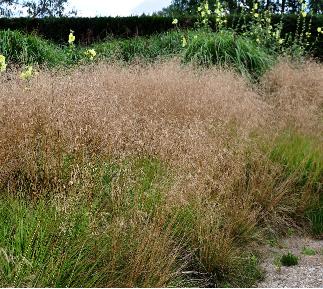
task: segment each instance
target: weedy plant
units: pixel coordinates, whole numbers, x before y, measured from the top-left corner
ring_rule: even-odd
[[[283,255],[280,259],[281,264],[284,266],[293,266],[298,265],[298,262],[299,258],[290,252],[288,252],[288,254]]]
[[[7,64],[6,63],[6,59],[4,55],[0,54],[0,72],[2,72],[6,71]]]
[[[313,38],[311,31],[311,17],[307,17],[312,13],[303,0],[299,0],[301,5],[301,9],[298,14],[296,32],[293,34],[283,35],[283,17],[278,24],[272,24],[272,15],[271,8],[259,10],[260,3],[256,1],[253,2],[251,8],[242,5],[239,18],[235,26],[230,29],[227,28],[227,10],[223,3],[216,1],[215,6],[211,8],[207,0],[202,2],[198,9],[198,19],[196,26],[201,29],[211,32],[210,21],[210,17],[215,17],[216,32],[221,34],[223,32],[227,34],[231,33],[235,34],[238,30],[242,35],[255,42],[256,47],[260,47],[267,50],[270,54],[278,56],[284,55],[299,59],[308,54],[311,50],[310,43],[315,43],[322,34],[322,30],[319,26],[317,30],[316,41],[308,41]],[[189,47],[190,44],[189,40],[184,47]],[[221,66],[221,59],[219,63]]]
[[[316,250],[310,247],[303,247],[302,252],[302,254],[310,256],[314,256],[316,254]]]

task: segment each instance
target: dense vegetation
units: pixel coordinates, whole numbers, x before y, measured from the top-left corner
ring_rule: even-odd
[[[57,44],[33,34],[9,30],[0,30],[0,232],[0,285],[16,287],[69,287],[252,286],[264,276],[259,265],[262,259],[258,246],[288,234],[291,229],[319,238],[323,235],[323,165],[322,128],[323,66],[311,58],[310,43],[318,43],[322,34],[319,26],[311,33],[304,16],[298,15],[298,32],[293,35],[284,35],[280,24],[275,25],[267,14],[258,12],[256,6],[236,30],[231,29],[226,18],[220,13],[208,16],[206,1],[200,8],[195,29],[180,29],[180,19],[171,19],[173,30],[155,35],[123,39],[110,37],[102,41],[82,46],[78,44],[78,32],[67,31],[65,44]],[[218,27],[212,28],[211,16]],[[287,256],[286,263],[290,263],[291,256]]]

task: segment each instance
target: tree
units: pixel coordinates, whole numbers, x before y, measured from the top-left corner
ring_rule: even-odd
[[[42,0],[34,1],[36,0],[32,1],[26,1],[24,5],[27,9],[29,16],[34,17],[43,17],[47,16],[56,17],[61,17],[65,15],[77,14],[76,13],[76,11],[69,11],[65,14],[66,5],[68,4],[68,0]]]
[[[27,10],[28,16],[33,17],[44,17],[48,16],[53,17],[60,17],[66,15],[76,15],[76,10],[66,11],[66,9],[69,0],[0,0],[0,8],[1,14],[7,16],[11,16],[17,14],[21,14],[22,12]]]
[[[288,12],[293,13],[297,13],[300,9],[301,5],[299,1],[297,0],[287,0],[287,6]]]
[[[323,0],[309,0],[309,5],[313,12],[313,13],[318,14],[319,14],[323,13]]]
[[[0,0],[0,16],[9,16],[13,13],[12,9],[12,5],[16,2],[13,0]]]
[[[279,13],[283,14],[288,13],[295,13],[299,12],[301,8],[301,4],[299,0],[258,0],[258,7],[260,11],[265,9],[268,10],[268,9],[274,13]],[[188,15],[196,14],[197,8],[203,0],[173,0],[171,5],[159,13],[161,15],[171,16],[176,17],[183,14]],[[220,0],[228,9],[230,13],[239,13],[241,10],[240,6],[249,7],[250,10],[253,6],[254,0]],[[313,12],[313,13],[318,14],[323,13],[323,0],[305,0]],[[214,7],[215,0],[208,0],[211,8]]]

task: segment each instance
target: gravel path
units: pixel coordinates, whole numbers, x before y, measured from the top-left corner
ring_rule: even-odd
[[[312,240],[308,238],[292,237],[284,240],[278,246],[272,247],[269,246],[264,249],[267,257],[262,265],[265,272],[265,279],[256,286],[259,287],[290,287],[307,287],[323,288],[323,240]],[[279,260],[282,255],[287,253],[290,252],[299,257],[298,265],[287,267],[283,266],[279,266]],[[310,256],[303,253],[304,247],[315,249],[315,255]]]

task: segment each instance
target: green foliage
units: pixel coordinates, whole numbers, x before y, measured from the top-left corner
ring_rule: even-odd
[[[310,192],[311,201],[310,201],[305,213],[305,217],[310,221],[312,233],[317,236],[323,235],[323,196],[322,192],[323,174],[323,156],[322,143],[316,137],[296,133],[292,131],[289,131],[281,136],[275,141],[275,145],[271,153],[270,157],[273,161],[281,163],[284,166],[286,177],[290,177],[297,178],[295,189],[295,191],[303,192],[304,190]]]
[[[151,61],[161,58],[178,56],[185,62],[192,62],[204,66],[216,65],[232,67],[241,73],[249,77],[257,77],[261,75],[270,67],[273,62],[273,58],[260,48],[253,42],[244,37],[238,36],[232,32],[218,33],[199,31],[187,31],[188,46],[183,47],[182,42],[182,33],[176,30],[148,38],[146,37],[139,37],[131,39],[117,40],[111,40],[93,45],[93,49],[97,52],[97,57],[102,60],[115,59],[128,62],[138,58],[142,60]],[[1,44],[0,51],[7,57],[8,61],[20,64],[24,64],[39,63],[37,64],[59,65],[78,64],[88,60],[84,54],[85,48],[74,46],[58,47],[36,36],[26,35],[19,32],[5,31],[0,34],[0,38],[4,40]]]
[[[94,272],[93,269],[100,270],[98,267],[100,260],[94,261],[92,258],[93,254],[99,258],[99,252],[97,251],[94,238],[89,238],[91,235],[89,224],[89,215],[82,209],[72,214],[68,215],[58,211],[52,206],[41,201],[38,205],[28,204],[22,200],[6,199],[1,200],[0,218],[1,234],[0,245],[1,249],[0,256],[0,282],[2,286],[9,286],[16,287],[26,286],[30,287],[37,286],[49,286],[59,287],[64,286],[91,285],[100,284],[95,278],[91,278]],[[108,251],[110,247],[108,238],[100,238],[101,249]]]
[[[201,1],[197,0],[173,0],[170,6],[163,9],[160,13],[162,15],[167,15],[176,16],[185,14],[194,15],[196,12],[196,10]],[[270,6],[273,10],[274,13],[290,12],[294,13],[300,9],[300,5],[299,1],[278,1],[269,0],[265,1],[261,1],[259,4],[261,10],[266,9]],[[247,0],[243,2],[239,2],[231,0],[225,1],[225,2],[230,13],[239,12],[241,8],[238,4],[242,3],[251,7],[255,1]],[[313,9],[314,13],[318,13],[318,14],[323,12],[323,4],[322,0],[310,0],[309,3],[310,7]],[[216,0],[209,0],[210,7],[215,4]],[[284,3],[284,7],[282,7],[282,3]]]
[[[184,60],[196,62],[196,63],[209,66],[212,65],[218,65],[226,67],[232,67],[244,75],[253,77],[257,77],[263,74],[274,63],[274,59],[255,43],[247,38],[238,35],[230,31],[224,31],[216,34],[207,32],[203,32],[190,35],[190,40],[187,48],[184,52]]]
[[[163,266],[156,263],[164,260],[165,264],[170,264],[177,253],[176,245],[166,238],[167,234],[167,227],[163,233],[163,238],[155,234],[160,229],[155,225],[161,221],[154,218],[153,213],[157,211],[163,200],[158,191],[157,183],[163,180],[166,172],[164,167],[156,160],[143,158],[134,160],[128,160],[121,164],[108,163],[98,166],[90,167],[97,184],[93,189],[96,194],[90,203],[88,199],[54,201],[53,198],[44,198],[34,201],[4,195],[0,203],[0,280],[1,286],[18,287],[124,287],[130,284],[134,287],[152,287],[167,283],[172,275],[175,279],[177,266],[170,265],[170,275],[163,271],[163,276],[151,269],[150,273],[136,267],[148,263],[153,257],[157,266]],[[119,195],[112,194],[112,186],[117,182],[126,189]],[[65,157],[64,171],[70,170],[73,162],[73,158]],[[160,243],[159,237],[166,241],[155,245],[154,237]],[[155,256],[154,251],[160,251],[161,256]],[[148,242],[147,246],[142,247],[143,242]],[[138,261],[139,256],[142,256],[142,261]],[[135,212],[141,212],[140,216]]]
[[[295,234],[295,230],[292,228],[288,228],[287,233],[288,236],[290,237],[294,235]]]
[[[92,47],[98,52],[100,58],[104,59],[115,58],[127,62],[132,60],[135,58],[139,58],[143,60],[154,60],[163,57],[169,57],[178,55],[182,51],[181,44],[181,34],[175,30],[171,32],[167,32],[159,35],[149,37],[138,37],[130,39],[118,40],[108,39],[104,42],[96,44]]]
[[[271,153],[271,159],[280,163],[285,167],[288,174],[298,173],[300,175],[299,182],[299,186],[311,186],[317,193],[321,189],[323,177],[323,155],[322,144],[319,139],[311,136],[303,135],[290,131],[281,136],[275,141],[275,145]]]
[[[151,16],[136,16],[132,17],[116,17],[76,18],[78,17],[69,18],[65,17],[57,18],[52,17],[46,18],[0,18],[0,29],[18,30],[28,33],[34,33],[54,42],[62,44],[66,42],[70,29],[74,30],[77,41],[86,44],[101,41],[110,36],[121,38],[139,36],[149,36],[167,31],[173,28],[171,17]],[[318,27],[323,27],[323,15],[314,15],[311,19],[311,24],[310,31],[312,34],[309,41],[314,45],[315,56],[323,57],[322,44],[323,36],[315,43],[315,35]],[[290,34],[295,34],[297,23],[297,15],[284,15],[282,19],[280,15],[272,15],[272,25],[274,26],[283,20],[282,35]],[[227,27],[240,30],[245,21],[249,24],[250,16],[243,17],[239,14],[233,14],[226,17],[228,22]],[[184,28],[193,28],[197,20],[197,17],[183,16],[179,18],[179,27]],[[210,25],[214,31],[216,28],[216,17],[209,17]],[[309,20],[309,16],[305,19]]]
[[[17,31],[13,31],[7,30],[5,31],[0,31],[0,53],[4,55],[7,58],[8,62],[13,62],[23,64],[40,64],[56,65],[59,63],[64,62],[64,55],[61,49],[45,40],[33,35],[26,35]]]
[[[223,259],[229,252],[221,251],[226,242],[217,232],[215,227],[213,239],[204,241],[196,238],[198,225],[197,220],[202,221],[204,216],[199,214],[198,208],[193,206],[185,206],[162,212],[169,218],[165,224],[157,213],[164,208],[164,195],[160,194],[160,187],[167,188],[169,181],[169,175],[164,165],[156,159],[150,158],[125,159],[122,163],[107,162],[100,164],[93,164],[89,169],[96,184],[92,189],[93,193],[92,197],[80,195],[77,199],[67,197],[55,199],[49,196],[36,201],[3,195],[0,204],[0,285],[12,287],[123,287],[130,285],[137,287],[153,287],[162,284],[172,286],[182,284],[189,286],[199,284],[225,284],[251,286],[262,276],[258,256],[230,247],[229,260]],[[188,268],[195,266],[203,273],[200,281],[194,281],[193,275],[185,279],[176,273],[183,268],[183,261],[188,263]],[[201,259],[196,250],[202,241],[204,245],[215,249],[213,259]],[[70,156],[65,156],[63,165],[64,177],[72,170],[75,159]],[[167,272],[162,269],[159,273],[150,269],[151,262],[160,269],[162,262],[170,266]],[[183,260],[178,264],[176,254],[182,253]],[[156,236],[156,229],[162,232]],[[156,256],[156,251],[163,255]],[[205,266],[213,269],[208,271]],[[183,246],[185,250],[178,250]],[[188,254],[192,256],[187,260]],[[219,247],[217,240],[221,242]]]
[[[311,209],[307,211],[306,215],[309,220],[311,224],[311,229],[314,236],[318,237],[322,237],[323,235],[323,205],[322,198],[319,203]]]
[[[294,266],[298,264],[298,260],[299,258],[290,252],[288,252],[288,254],[283,255],[280,259],[281,264],[284,266]]]
[[[94,45],[94,48],[103,59],[115,58],[125,61],[130,61],[137,57],[146,60],[154,60],[162,57],[181,56],[184,62],[193,63],[205,66],[217,65],[225,67],[231,67],[246,76],[252,78],[256,78],[263,74],[274,62],[274,58],[267,53],[254,42],[245,37],[239,36],[233,32],[229,31],[219,33],[207,32],[202,30],[196,31],[188,31],[184,33],[187,44],[184,48],[182,44],[183,33],[177,30],[148,38],[137,38],[126,40],[114,40]]]
[[[315,249],[314,249],[310,247],[303,247],[302,252],[302,254],[306,255],[311,256],[315,255],[316,253]]]

